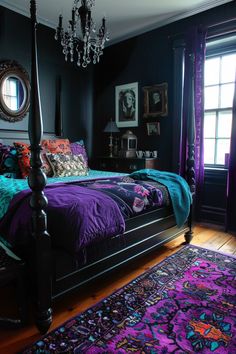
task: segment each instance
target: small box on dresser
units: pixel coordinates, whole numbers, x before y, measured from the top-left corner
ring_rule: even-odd
[[[103,156],[99,157],[95,158],[97,159],[92,160],[90,164],[91,168],[101,170],[110,171],[121,172],[125,172],[130,173],[134,171],[147,168],[148,169],[158,169],[159,167],[159,159],[157,158],[130,158],[112,157]]]

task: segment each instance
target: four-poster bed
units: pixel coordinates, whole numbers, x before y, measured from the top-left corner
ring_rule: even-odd
[[[92,243],[87,246],[79,254],[82,260],[78,261],[78,255],[71,250],[53,245],[54,235],[50,235],[47,230],[47,216],[45,211],[48,207],[48,201],[44,192],[46,185],[46,177],[42,171],[41,150],[41,144],[43,128],[38,79],[36,31],[37,26],[36,15],[36,0],[31,0],[32,57],[31,74],[31,95],[29,125],[29,135],[31,155],[31,168],[28,180],[29,186],[32,191],[30,198],[30,206],[32,210],[32,244],[30,250],[31,256],[27,259],[34,281],[33,287],[36,306],[36,324],[41,332],[46,332],[50,326],[52,318],[51,304],[52,300],[71,290],[75,289],[89,281],[108,272],[129,261],[158,247],[185,232],[186,243],[190,242],[192,238],[191,207],[188,219],[188,226],[185,222],[181,227],[176,226],[176,221],[172,206],[163,206],[157,209],[152,209],[144,214],[135,216],[125,221],[125,233],[119,233],[108,240],[104,238],[97,243]],[[194,188],[194,174],[193,141],[189,141],[189,153],[187,165],[187,180],[192,192]],[[193,134],[189,131],[189,138],[193,140]]]

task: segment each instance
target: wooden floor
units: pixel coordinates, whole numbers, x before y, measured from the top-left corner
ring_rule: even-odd
[[[98,302],[102,299],[121,287],[165,258],[183,247],[184,237],[180,236],[163,247],[142,258],[126,267],[114,273],[104,281],[97,281],[74,294],[65,296],[53,304],[54,318],[52,329],[60,325],[68,319]],[[192,244],[214,250],[218,250],[227,254],[236,255],[236,237],[230,234],[225,233],[219,229],[208,226],[203,226],[199,225],[194,227],[194,237]],[[16,330],[4,330],[0,329],[0,354],[4,354],[17,353],[26,346],[40,338],[32,319],[29,325],[22,329]],[[0,311],[15,311],[13,306],[15,298],[8,294],[7,299],[3,298],[3,292],[1,292],[0,299]]]

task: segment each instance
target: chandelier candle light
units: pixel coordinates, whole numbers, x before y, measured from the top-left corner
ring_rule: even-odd
[[[62,25],[62,15],[59,16],[59,23],[56,30],[55,39],[61,42],[66,62],[69,58],[72,63],[75,59],[77,64],[77,65],[85,68],[92,60],[95,65],[100,59],[100,57],[103,53],[105,42],[109,40],[108,33],[106,29],[106,21],[104,17],[102,20],[102,24],[97,34],[95,24],[91,16],[91,7],[95,5],[95,0],[74,0],[74,4],[72,10],[72,17],[68,24],[67,31],[64,31]]]

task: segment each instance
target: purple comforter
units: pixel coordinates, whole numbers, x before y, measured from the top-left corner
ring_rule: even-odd
[[[48,200],[47,215],[49,234],[56,235],[56,239],[51,242],[55,242],[57,247],[61,247],[66,248],[70,253],[73,249],[77,253],[81,248],[86,246],[95,239],[99,239],[123,233],[125,228],[125,224],[124,219],[116,203],[108,196],[99,191],[89,189],[72,184],[59,184],[48,185],[45,190],[45,194]],[[30,190],[26,190],[19,193],[12,201],[7,213],[0,222],[0,231],[1,235],[7,237],[7,240],[14,246],[21,244],[28,244],[31,225],[30,219],[32,214],[29,204]]]
[[[125,229],[125,222],[124,220],[147,210],[169,204],[168,192],[164,186],[152,181],[137,181],[127,176],[113,178],[79,182],[58,183],[47,185],[44,191],[48,200],[47,213],[48,232],[52,237],[52,242],[54,246],[64,249],[71,253],[76,253],[93,242],[108,237],[112,237],[123,233]],[[32,211],[29,205],[31,190],[24,190],[16,195],[13,199],[6,214],[0,221],[0,235],[14,246],[29,244],[32,232],[31,227],[31,219]]]

